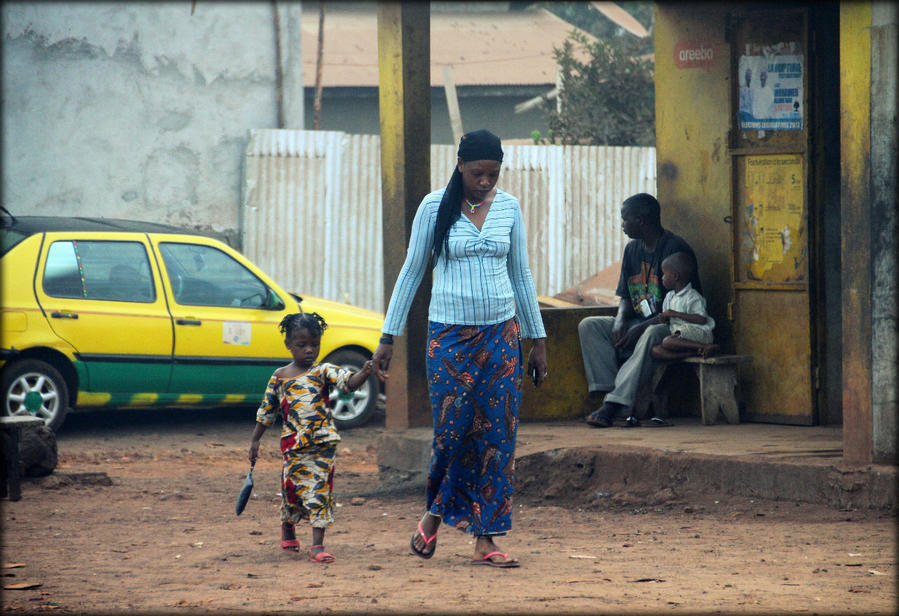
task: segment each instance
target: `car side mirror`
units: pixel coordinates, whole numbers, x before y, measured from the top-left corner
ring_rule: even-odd
[[[285,309],[285,305],[279,296],[269,287],[267,290],[267,296],[264,308],[267,310],[278,311]]]

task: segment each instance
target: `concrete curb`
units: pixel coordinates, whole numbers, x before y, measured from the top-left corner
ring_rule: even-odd
[[[730,456],[638,447],[606,445],[601,447],[562,447],[516,456],[515,482],[517,495],[588,502],[600,494],[629,493],[632,500],[642,495],[651,500],[658,493],[682,497],[692,493],[734,495],[823,505],[840,510],[877,510],[889,513],[897,513],[897,468],[890,466],[845,467],[840,464],[760,459],[754,456]],[[431,431],[411,430],[404,433],[384,433],[378,441],[379,477],[383,485],[423,490],[430,456]]]
[[[666,489],[681,497],[693,492],[741,496],[817,504],[841,510],[878,510],[895,514],[897,510],[896,490],[897,473],[895,468],[875,466],[848,469],[830,465],[758,460],[754,458],[719,456],[616,447],[612,448],[572,448],[544,451],[524,456],[516,460],[516,492],[523,495],[564,499],[580,493],[579,500],[591,501],[595,495],[627,491],[649,496]],[[551,485],[544,480],[550,468],[554,479]]]

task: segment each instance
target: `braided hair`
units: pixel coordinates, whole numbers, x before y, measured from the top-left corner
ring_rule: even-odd
[[[290,339],[302,329],[308,330],[312,335],[321,336],[327,326],[326,322],[322,316],[315,312],[305,313],[300,312],[286,315],[281,321],[279,325],[280,332],[285,335],[285,339]]]
[[[461,215],[461,202],[463,195],[462,173],[455,166],[441,200],[436,218],[434,239],[432,248],[433,252],[433,261],[436,262],[443,249],[448,246],[448,231]],[[491,160],[502,162],[503,154],[500,138],[489,131],[482,129],[464,134],[461,138],[457,154],[458,158],[465,162],[480,160]]]

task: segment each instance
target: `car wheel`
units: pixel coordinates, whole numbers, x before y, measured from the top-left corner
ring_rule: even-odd
[[[55,431],[62,425],[69,408],[69,396],[67,384],[59,372],[50,364],[40,360],[28,359],[11,364],[3,371],[2,386],[4,401],[4,416],[35,416],[44,420],[45,425]]]
[[[369,421],[375,410],[379,391],[379,382],[376,374],[371,374],[367,379],[356,391],[345,394],[334,390],[330,394],[330,407],[338,430],[360,426]],[[324,361],[354,372],[358,372],[369,359],[357,351],[343,350],[330,354]]]

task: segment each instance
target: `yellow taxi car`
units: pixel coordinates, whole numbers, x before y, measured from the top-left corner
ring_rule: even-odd
[[[328,326],[322,338],[320,359],[354,370],[360,368],[377,347],[384,315],[340,303],[286,292],[244,256],[221,241],[202,234],[155,223],[107,219],[3,215],[0,230],[0,270],[2,274],[0,364],[4,415],[36,415],[55,431],[71,408],[157,406],[213,406],[258,403],[274,369],[291,361],[278,326],[284,315],[302,311],[321,313]],[[381,386],[375,375],[351,395],[334,393],[331,404],[338,428],[360,426],[373,416]]]

